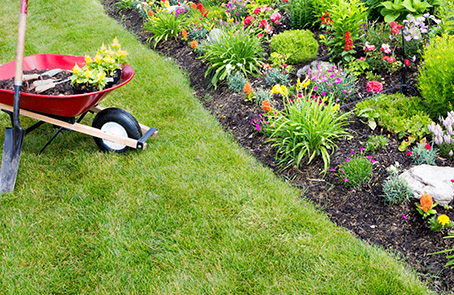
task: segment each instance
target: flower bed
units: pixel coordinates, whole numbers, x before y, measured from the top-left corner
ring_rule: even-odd
[[[399,161],[399,169],[408,169],[413,163],[412,157],[406,154],[416,145],[409,145],[402,151],[398,151],[402,143],[410,134],[401,129],[397,132],[386,129],[393,126],[389,120],[383,123],[375,117],[375,123],[379,123],[375,130],[369,129],[368,118],[348,116],[349,123],[344,127],[354,136],[350,139],[339,137],[326,170],[324,158],[317,152],[312,160],[310,152],[298,162],[299,151],[294,158],[283,158],[281,166],[275,158],[276,152],[283,149],[278,155],[283,156],[287,150],[285,145],[276,145],[266,139],[274,133],[269,127],[272,117],[285,109],[286,105],[301,110],[305,105],[298,106],[293,101],[312,98],[318,87],[326,87],[312,103],[328,103],[328,87],[339,84],[336,76],[330,77],[334,72],[327,72],[326,79],[318,76],[303,88],[305,81],[303,76],[299,82],[280,52],[272,60],[264,61],[260,71],[269,73],[271,69],[279,71],[280,75],[254,77],[248,73],[247,79],[230,79],[236,83],[249,81],[246,94],[241,87],[230,85],[229,72],[243,72],[240,66],[233,64],[225,69],[226,75],[216,81],[216,89],[209,87],[213,74],[206,70],[212,65],[203,61],[204,48],[199,46],[208,35],[198,40],[196,46],[190,46],[194,41],[189,33],[187,39],[179,33],[174,37],[159,43],[156,48],[163,53],[173,58],[190,73],[191,83],[203,103],[248,151],[288,181],[303,189],[302,196],[312,201],[327,213],[333,221],[349,229],[361,238],[401,253],[408,263],[415,267],[422,278],[428,279],[436,290],[448,290],[454,278],[449,269],[444,267],[448,260],[445,255],[428,255],[435,252],[453,247],[451,240],[442,239],[449,230],[433,231],[427,219],[423,219],[416,209],[416,201],[396,201],[391,207],[384,196],[384,186],[389,174],[387,168]],[[339,103],[340,110],[354,110],[355,102],[373,94],[399,92],[402,88],[402,68],[405,64],[407,93],[419,97],[417,78],[417,65],[421,64],[423,56],[402,58],[401,49],[395,47],[407,36],[404,27],[399,27],[397,22],[389,25],[377,23],[368,27],[377,35],[362,43],[353,37],[353,29],[342,35],[343,45],[337,47],[343,49],[336,58],[336,52],[324,42],[335,30],[329,31],[324,27],[312,28],[319,46],[316,57],[325,60],[326,53],[331,50],[337,66],[350,69],[350,73],[358,74],[355,93],[346,98],[342,88],[331,103]],[[271,57],[272,50],[267,46],[266,36],[272,41],[271,31],[259,22],[253,31],[255,38],[263,38],[264,57]],[[281,17],[277,26],[274,22],[272,33],[291,29],[291,21],[285,11],[279,9]],[[453,160],[446,157],[436,157],[435,164],[442,166],[453,166]],[[437,211],[439,216],[453,216],[452,210],[438,206]],[[388,43],[375,41],[383,30],[387,30]],[[371,173],[364,176],[354,170],[358,167],[365,167],[360,172],[371,166]],[[432,136],[426,125],[427,133],[418,135],[417,142],[425,136],[429,143]],[[146,31],[140,31],[141,40],[151,37]],[[296,70],[311,61],[299,62],[293,66]],[[444,217],[434,223],[444,226],[448,224]],[[323,13],[324,20],[334,18],[330,13]],[[358,160],[359,166],[347,167],[345,163],[353,163]],[[204,7],[203,12],[209,16],[213,9]],[[199,27],[208,30],[210,24],[195,24]],[[353,170],[348,178],[343,172],[347,169]],[[134,27],[141,23],[141,18],[135,18]],[[133,16],[135,11],[123,11],[128,16]],[[249,19],[245,25],[250,26],[253,20]],[[352,184],[354,177],[360,185]],[[294,130],[289,129],[290,133],[297,134]],[[107,8],[110,1],[104,1]],[[251,87],[255,94],[251,97]],[[389,96],[397,101],[397,97]]]

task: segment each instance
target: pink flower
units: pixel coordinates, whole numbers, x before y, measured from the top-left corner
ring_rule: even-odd
[[[247,16],[244,20],[243,22],[245,26],[247,26],[251,23],[250,22],[254,20],[254,17],[252,16]]]
[[[382,57],[382,60],[384,60],[388,61],[390,57],[385,55],[385,56]]]
[[[382,44],[381,49],[380,47],[380,51],[384,51],[387,55],[388,54],[392,52],[389,44]]]
[[[382,91],[383,90],[383,86],[380,82],[376,81],[369,81],[366,86],[367,86],[367,91],[374,93],[378,93]]]
[[[256,36],[259,38],[263,36],[263,33],[260,33]]]
[[[404,63],[408,66],[410,66],[410,61],[408,59],[404,59]]]
[[[425,147],[427,150],[430,150],[431,148],[432,147],[428,144],[426,144]]]
[[[373,157],[371,156],[367,156],[368,159],[371,159]]]
[[[279,12],[278,11],[274,12],[270,17],[270,20],[274,22],[280,20],[281,18],[281,16]]]
[[[261,20],[259,24],[259,27],[263,27],[261,26],[265,27],[269,26],[266,20]]]
[[[402,218],[406,220],[409,218],[405,215],[403,214],[402,214]]]
[[[345,161],[348,162],[351,160],[348,158],[346,158]]]
[[[330,171],[333,172],[334,170],[334,168],[331,168]]]
[[[388,62],[392,63],[396,61],[397,60],[393,57],[389,57],[388,60]]]
[[[413,151],[408,151],[407,154],[407,156],[411,156],[412,152]]]
[[[375,159],[371,159],[371,163],[375,163],[377,161]]]
[[[360,61],[365,61],[366,59],[366,58],[362,56],[362,57],[359,58]]]
[[[354,150],[353,151],[352,149],[351,154],[354,154]]]
[[[375,45],[371,44],[370,44],[367,42],[366,42],[364,47],[362,48],[366,51],[364,52],[372,51],[376,48]]]
[[[348,182],[348,179],[346,178],[344,178],[344,182]]]

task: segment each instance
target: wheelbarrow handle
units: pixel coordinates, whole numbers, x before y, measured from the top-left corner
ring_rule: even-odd
[[[23,68],[24,52],[25,43],[26,21],[28,6],[28,0],[21,0],[18,35],[16,60],[15,75],[14,85],[15,91],[13,106],[13,127],[20,127],[19,115],[20,99],[20,89],[22,85]]]

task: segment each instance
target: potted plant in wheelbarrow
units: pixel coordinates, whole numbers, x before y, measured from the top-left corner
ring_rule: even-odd
[[[96,52],[96,54],[93,58],[87,55],[85,57],[85,64],[82,68],[76,63],[72,71],[73,75],[71,77],[71,83],[76,93],[85,93],[100,90],[111,87],[120,80],[122,67],[126,64],[128,52],[122,49],[116,37],[107,49],[103,43],[102,47]]]

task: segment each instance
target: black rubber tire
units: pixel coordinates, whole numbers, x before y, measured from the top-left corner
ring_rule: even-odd
[[[114,123],[118,124],[117,127],[122,127],[127,134],[128,137],[134,139],[139,139],[142,135],[141,129],[138,122],[131,114],[124,110],[119,108],[107,108],[98,113],[95,117],[92,123],[92,127],[99,129],[101,129],[109,123]],[[115,147],[116,144],[97,137],[93,137],[95,142],[99,148],[103,151],[111,151],[119,153],[124,152],[130,148],[127,146]]]

